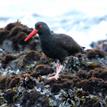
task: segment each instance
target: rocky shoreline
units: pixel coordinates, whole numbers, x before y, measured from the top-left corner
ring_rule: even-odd
[[[58,80],[48,80],[47,78],[55,72],[55,61],[45,56],[41,50],[40,45],[39,39],[37,36],[36,38],[31,40],[27,43],[24,42],[24,38],[31,32],[32,28],[27,27],[29,26],[24,25],[17,21],[17,22],[13,23],[9,23],[6,27],[2,28],[0,28],[0,60],[0,107],[107,107],[107,53],[98,49],[89,49],[84,51],[84,53],[80,53],[75,56],[70,56],[65,59],[64,64],[63,64],[65,68],[64,69],[60,74],[60,76]]]

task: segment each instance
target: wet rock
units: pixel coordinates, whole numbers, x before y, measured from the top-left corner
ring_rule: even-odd
[[[36,36],[34,42],[33,40],[29,41],[30,42],[25,44],[27,44],[25,48],[32,49],[30,50],[35,50],[40,52],[41,51],[40,42],[38,38]]]
[[[11,77],[9,84],[8,82],[8,87],[6,88],[13,88],[21,84],[20,83],[21,78],[17,76],[12,76],[14,77]]]
[[[11,104],[15,102],[15,99],[14,99],[17,92],[14,90],[8,89],[10,90],[7,90],[5,91],[3,96],[4,98],[7,102],[7,104]]]
[[[86,65],[88,69],[94,69],[97,68],[102,66],[98,63],[96,62],[95,62],[87,62]]]
[[[102,51],[97,49],[88,49],[86,53],[88,58],[90,59],[103,58],[104,58],[106,54],[104,54],[106,53]]]
[[[5,89],[6,88],[6,84],[8,77],[4,76],[0,76],[0,89]]]
[[[8,54],[4,56],[3,56],[1,61],[3,69],[4,68],[6,68],[6,67],[11,61],[16,59],[16,57]]]
[[[34,67],[36,63],[36,62],[40,60],[40,53],[39,53],[35,51],[29,50],[29,51],[18,54],[16,60],[14,60],[12,64],[16,66],[17,69],[17,67],[21,70],[25,70],[26,68],[26,71],[28,67],[29,69]]]
[[[35,48],[34,47],[34,45],[32,45],[37,43],[40,44],[39,42],[30,40],[29,42],[29,46],[28,44],[27,46],[28,43],[26,42],[24,42],[24,40],[28,34],[32,31],[32,28],[30,28],[25,25],[21,24],[21,22],[17,21],[18,22],[10,23],[3,29],[1,29],[1,33],[0,33],[2,36],[0,44],[1,43],[3,43],[4,50],[5,49],[7,50],[8,49],[8,53],[9,52],[12,52],[13,50],[16,51],[24,50],[26,48],[33,49],[35,49],[36,47],[36,45],[35,44]],[[10,50],[7,48],[6,48],[7,46],[8,48],[8,43],[10,46],[9,47],[11,47],[10,49],[12,49],[9,51]],[[5,38],[7,40],[4,42]]]
[[[22,96],[21,103],[22,107],[36,107],[34,106],[39,107],[44,107],[42,106],[47,107],[49,107],[48,98],[43,96],[38,92],[35,90],[33,90],[29,92],[27,91],[26,90],[23,94],[23,98]]]
[[[107,52],[107,40],[106,39],[104,40],[100,40],[96,42],[92,42],[90,46],[93,48],[98,49],[102,51]]]
[[[107,90],[107,83],[105,82],[101,79],[93,77],[93,78],[81,80],[81,81],[77,83],[77,87],[81,88],[86,91],[87,91],[92,94],[97,94],[98,92],[102,92],[102,94],[106,94],[107,93],[106,88]]]
[[[0,46],[7,37],[9,33],[9,31],[4,29],[0,29]]]
[[[61,75],[59,79],[57,80],[50,80],[45,83],[45,84],[49,84],[51,88],[51,92],[56,94],[62,89],[72,89],[73,85],[74,87],[74,83],[75,83],[80,80],[79,79],[78,77],[73,77],[73,76],[69,74],[70,75]]]
[[[106,107],[105,103],[98,98],[96,97],[92,97],[94,98],[87,98],[85,102],[82,106],[83,107]]]
[[[32,61],[39,61],[40,59],[40,53],[39,53],[35,51],[29,51],[25,56],[23,60],[24,64],[28,63],[32,63]]]
[[[15,21],[17,22],[10,23],[6,25],[5,29],[9,31],[16,26],[22,26],[22,25],[19,21]]]
[[[90,72],[86,72],[85,70],[80,70],[77,74],[77,75],[81,80],[85,79],[89,79],[92,75],[90,75]]]
[[[19,77],[15,76],[0,76],[0,89],[7,89],[15,87],[19,85],[20,79]]]
[[[26,89],[33,89],[36,85],[36,80],[28,74],[25,74],[23,79],[21,81],[21,86],[25,88]]]
[[[36,66],[34,70],[35,71],[35,75],[37,76],[41,75],[40,76],[51,74],[55,71],[52,69],[53,68],[48,65],[44,64],[40,64]],[[34,74],[34,73],[33,72],[33,74]]]
[[[30,33],[32,29],[31,29],[26,26],[27,27],[20,25],[22,26],[16,26],[10,30],[12,31],[10,33],[9,31],[8,39],[11,39],[12,40],[14,36],[14,41],[16,36],[17,39],[18,36],[16,35],[21,34],[22,34],[22,32],[26,34],[29,34]],[[19,37],[25,38],[23,36],[27,37],[25,36],[27,35],[19,35]]]
[[[67,56],[64,62],[64,64],[66,71],[71,72],[69,71],[73,72],[77,72],[79,69],[81,65],[81,62],[78,57],[69,56],[68,58]]]
[[[99,67],[101,68],[97,68],[92,72],[92,76],[94,76],[94,77],[103,79],[105,82],[107,79],[107,68],[105,68]]]
[[[19,51],[17,50],[24,50],[24,48],[27,44],[28,43],[24,42],[25,37],[31,32],[31,29],[26,26],[21,25],[19,26],[16,25],[14,28],[13,27],[9,33],[8,38],[11,42],[12,41],[14,49],[14,50]],[[20,48],[21,48],[22,49],[20,49]]]
[[[76,54],[75,56],[70,56],[66,58],[65,59],[63,64],[64,68],[60,74],[58,80],[49,80],[45,79],[47,78],[54,73],[55,69],[55,63],[52,59],[47,57],[43,53],[40,47],[40,43],[39,38],[36,37],[29,41],[25,43],[24,38],[31,32],[32,28],[26,27],[28,26],[22,24],[18,21],[13,23],[9,23],[5,28],[1,28],[0,31],[0,36],[3,38],[0,38],[0,93],[0,100],[3,100],[3,103],[8,104],[5,106],[11,106],[34,107],[72,107],[70,106],[77,107],[107,107],[103,104],[106,102],[107,86],[107,56],[106,52],[99,49],[92,49],[86,50],[85,49],[83,53]],[[1,50],[4,49],[3,51]]]
[[[13,42],[9,40],[5,39],[2,44],[2,48],[6,51],[4,52],[14,52]]]

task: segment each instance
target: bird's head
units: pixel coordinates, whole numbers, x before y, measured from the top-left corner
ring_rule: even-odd
[[[39,22],[35,24],[35,29],[33,29],[33,31],[26,37],[24,41],[27,41],[31,39],[34,35],[39,34],[39,36],[43,35],[44,34],[50,33],[50,30],[47,24],[43,22]]]

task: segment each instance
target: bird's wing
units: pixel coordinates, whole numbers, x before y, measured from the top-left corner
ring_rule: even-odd
[[[63,34],[54,34],[54,36],[53,37],[56,43],[57,44],[61,47],[67,51],[72,54],[76,52],[78,52],[82,50],[82,47],[71,37],[67,35]]]

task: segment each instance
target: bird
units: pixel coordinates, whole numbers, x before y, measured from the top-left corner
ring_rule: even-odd
[[[49,26],[44,22],[38,22],[35,24],[35,28],[32,31],[24,40],[26,42],[32,38],[33,36],[38,34],[39,36],[42,50],[46,55],[47,56],[53,59],[57,60],[56,67],[56,72],[54,76],[49,77],[49,79],[56,79],[56,81],[59,77],[59,74],[61,71],[63,67],[62,64],[65,58],[72,55],[72,56],[80,52],[82,52],[83,49],[82,48],[72,37],[62,33],[54,33],[54,32],[50,30]]]

